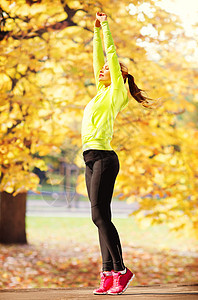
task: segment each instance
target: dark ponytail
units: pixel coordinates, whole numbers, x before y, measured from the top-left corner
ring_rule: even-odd
[[[154,100],[154,99],[144,96],[141,92],[145,92],[145,90],[139,89],[137,85],[136,85],[134,81],[134,77],[130,74],[128,72],[128,68],[123,62],[119,61],[122,73],[123,79],[124,79],[124,83],[126,83],[126,79],[128,78],[128,82],[130,93],[135,100],[143,105],[144,107],[149,108],[153,108],[154,106],[155,103],[155,108],[158,103],[159,103],[159,99]],[[148,100],[152,100],[153,101],[148,101]]]
[[[144,107],[148,108],[152,108],[150,102],[147,100],[154,100],[152,99],[142,95],[141,91],[145,91],[139,88],[138,87],[135,83],[134,81],[134,77],[130,74],[128,72],[127,78],[128,76],[128,83],[130,92],[132,96],[137,102],[141,103]],[[124,82],[126,82],[126,77],[125,80]]]

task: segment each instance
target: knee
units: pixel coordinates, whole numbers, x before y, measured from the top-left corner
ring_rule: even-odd
[[[106,228],[107,224],[111,223],[111,218],[110,214],[109,214],[107,209],[101,209],[101,207],[98,207],[98,205],[92,207],[92,220],[95,225],[99,228],[103,227],[104,225]]]
[[[92,220],[95,225],[99,228],[103,225],[104,221],[102,217],[100,215],[92,214]]]
[[[92,215],[92,220],[94,224],[98,227],[99,227],[101,222],[101,218],[93,214]]]

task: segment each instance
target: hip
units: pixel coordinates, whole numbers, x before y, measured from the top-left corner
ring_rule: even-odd
[[[110,157],[118,159],[118,157],[115,151],[113,150],[102,150],[94,149],[91,149],[87,150],[83,152],[83,156],[85,163],[89,162],[90,161],[95,161],[108,157]]]

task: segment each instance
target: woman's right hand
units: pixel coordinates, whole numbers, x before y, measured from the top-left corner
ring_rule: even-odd
[[[95,27],[100,27],[101,25],[99,20],[97,18],[95,21]]]

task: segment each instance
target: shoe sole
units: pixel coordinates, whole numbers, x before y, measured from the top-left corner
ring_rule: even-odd
[[[95,292],[93,291],[93,294],[98,295],[104,295],[108,293],[106,292],[101,293]]]
[[[134,273],[133,275],[130,279],[125,287],[122,291],[123,292],[116,293],[112,293],[107,291],[107,294],[112,295],[119,295],[123,293],[128,287],[131,281],[134,279],[135,275]]]

